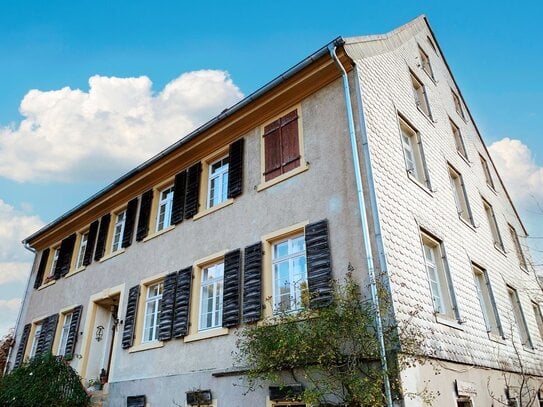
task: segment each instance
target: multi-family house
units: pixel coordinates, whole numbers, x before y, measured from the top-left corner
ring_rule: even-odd
[[[341,280],[350,269],[364,288],[377,276],[389,291],[395,321],[410,320],[427,338],[424,344],[434,363],[412,367],[402,373],[403,394],[395,395],[395,405],[420,406],[422,400],[404,396],[421,392],[426,385],[437,394],[435,405],[489,406],[499,402],[518,404],[521,379],[531,376],[534,391],[543,383],[543,323],[540,306],[542,293],[530,264],[525,231],[426,18],[422,16],[385,35],[335,39],[297,65],[25,240],[37,252],[17,328],[16,344],[10,359],[12,369],[34,355],[49,351],[65,356],[84,380],[107,376],[105,405],[189,406],[196,390],[214,406],[289,406],[267,387],[245,394],[243,369],[234,367],[233,355],[238,328],[272,316],[277,312],[299,309],[304,289],[316,294],[315,301],[328,302],[331,279]]]

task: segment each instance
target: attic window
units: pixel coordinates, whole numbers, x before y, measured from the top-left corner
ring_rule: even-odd
[[[435,53],[437,54],[437,50],[435,45],[431,38],[428,36],[427,35],[427,40],[429,44]]]
[[[421,65],[422,69],[431,77],[429,78],[435,79],[433,71],[431,66],[429,57],[421,47],[419,45],[419,50]]]

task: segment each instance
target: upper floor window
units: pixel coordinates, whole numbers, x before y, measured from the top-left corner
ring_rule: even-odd
[[[85,234],[80,235],[80,243],[77,257],[76,262],[76,270],[81,268],[83,265],[86,250],[88,242],[88,233],[83,233]]]
[[[43,325],[44,324],[41,322],[36,325],[35,324],[34,333],[32,338],[32,342],[29,355],[30,358],[34,357],[36,354],[40,335],[42,331]]]
[[[126,217],[126,210],[123,210],[116,215],[116,220],[113,229],[113,235],[111,252],[113,253],[121,249],[125,225]]]
[[[210,164],[208,170],[207,207],[210,208],[226,201],[228,192],[228,181],[229,157],[227,156],[221,158]]]
[[[518,293],[514,288],[508,286],[507,289],[512,308],[514,319],[516,323],[521,341],[522,345],[533,349],[533,345],[529,333],[525,318],[522,309]]]
[[[541,338],[543,339],[543,316],[540,307],[536,302],[532,302],[532,305],[536,321]]]
[[[199,330],[205,330],[222,326],[223,291],[224,267],[224,263],[221,262],[204,267],[201,272],[200,295]]]
[[[283,174],[290,172],[301,165],[302,156],[298,109],[296,109],[273,121],[263,126],[263,156],[264,166],[263,175],[265,181],[269,181]]]
[[[510,225],[509,226],[510,234],[516,251],[519,262],[521,268],[526,269],[527,267],[526,259],[523,252],[519,239],[518,235],[514,227]]]
[[[486,271],[477,266],[473,265],[473,269],[476,287],[487,331],[497,336],[503,336],[503,334],[499,319],[490,284]]]
[[[157,214],[156,227],[156,231],[160,231],[170,226],[171,222],[172,207],[173,201],[174,190],[173,186],[167,188],[160,191],[160,197]]]
[[[473,225],[473,219],[462,175],[453,168],[454,167],[449,166],[449,174],[452,188],[454,193],[454,197],[458,213],[461,218],[467,222]]]
[[[491,205],[487,201],[483,200],[483,204],[489,225],[494,243],[495,247],[503,251],[504,251],[503,241],[502,241],[494,211]]]
[[[456,111],[460,117],[464,120],[466,120],[463,108],[459,97],[458,94],[451,89],[451,92],[455,108]]]
[[[480,159],[482,166],[486,182],[490,188],[495,189],[494,183],[491,174],[489,166],[486,159],[481,155],[480,154]]]
[[[422,234],[422,240],[425,264],[428,276],[434,309],[436,313],[452,318],[456,317],[453,303],[453,296],[452,285],[446,267],[446,260],[442,245],[442,243],[425,234]]]
[[[421,62],[421,66],[424,71],[434,80],[434,76],[429,57],[428,56],[421,47],[419,47],[419,51]]]
[[[142,342],[152,342],[158,340],[159,322],[160,315],[162,304],[163,282],[159,282],[151,285],[146,288],[146,295],[144,315],[143,338]]]
[[[423,152],[422,145],[419,134],[403,120],[400,120],[400,125],[403,150],[407,170],[409,175],[415,178],[419,182],[429,188],[430,188],[430,184]]]
[[[71,312],[64,315],[64,321],[61,330],[61,335],[59,343],[58,354],[64,356],[66,353],[66,347],[69,334],[70,330],[70,326],[72,321],[73,316],[73,312]]]
[[[272,267],[273,299],[273,307],[274,313],[295,311],[300,309],[306,305],[308,293],[305,239],[303,235],[293,237],[273,243],[272,248]]]
[[[432,117],[427,95],[425,87],[421,81],[411,72],[411,78],[414,96],[417,107],[429,118],[431,119]]]
[[[463,138],[459,128],[451,119],[450,123],[455,143],[456,148],[458,152],[462,157],[467,158],[467,154]]]
[[[60,253],[60,247],[58,247],[53,249],[53,255],[51,265],[49,269],[48,279],[54,276],[55,270],[56,269]]]

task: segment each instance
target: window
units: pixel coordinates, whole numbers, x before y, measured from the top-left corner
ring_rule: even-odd
[[[473,270],[476,288],[482,311],[487,331],[492,334],[498,336],[503,336],[503,334],[492,292],[488,275],[485,270],[473,264]]]
[[[431,47],[434,51],[435,52],[437,53],[437,50],[435,45],[431,38],[428,36],[427,35],[427,40]]]
[[[71,321],[72,323],[73,313],[71,312],[64,315],[64,320],[61,331],[60,344],[59,342],[58,355],[66,356],[66,347],[70,329]]]
[[[428,55],[427,55],[421,47],[419,47],[419,52],[421,60],[421,66],[424,71],[433,79],[434,79],[434,75],[432,69]]]
[[[173,186],[167,188],[160,191],[160,197],[158,209],[157,213],[156,228],[157,232],[162,230],[170,226],[173,200],[174,191]]]
[[[116,221],[114,225],[113,232],[113,238],[111,252],[113,253],[121,249],[123,236],[124,232],[126,216],[126,211],[124,210],[116,215]]]
[[[411,72],[411,78],[413,89],[414,96],[417,107],[422,110],[425,115],[431,119],[432,117],[427,96],[426,90],[424,86],[420,80]]]
[[[52,278],[54,275],[56,267],[58,262],[60,251],[60,247],[58,247],[54,249],[53,248],[54,252],[49,272],[48,278]]]
[[[263,170],[264,181],[269,181],[281,175],[289,172],[299,167],[302,162],[302,150],[300,122],[297,108],[281,117],[263,126],[263,152],[264,172]]]
[[[457,112],[460,117],[464,120],[466,120],[465,116],[460,99],[457,93],[456,93],[451,89],[452,96],[456,112]]]
[[[82,268],[83,266],[84,258],[86,249],[88,242],[88,233],[85,233],[80,236],[80,242],[79,249],[76,262],[76,270]]]
[[[223,289],[224,263],[217,263],[203,268],[201,273],[199,325],[199,330],[203,330],[220,327],[222,326]]]
[[[442,243],[423,233],[422,238],[425,264],[428,275],[434,310],[437,313],[451,318],[455,318],[455,311],[453,305],[453,299],[452,288],[446,268],[446,261],[442,245]]]
[[[525,320],[520,301],[517,291],[513,288],[509,286],[507,288],[510,301],[511,301],[512,309],[514,317],[518,330],[522,345],[531,348],[533,348],[532,342],[529,334],[527,325]]]
[[[32,339],[32,343],[29,355],[30,359],[36,355],[39,339],[43,326],[44,325],[40,322],[39,324],[35,325],[33,338]]]
[[[406,166],[408,174],[427,187],[430,188],[430,184],[425,163],[420,136],[417,132],[404,121],[400,119],[400,125],[403,149]]]
[[[520,267],[524,269],[527,269],[527,265],[525,257],[521,246],[520,243],[518,235],[514,227],[510,225],[509,224],[509,228],[511,236],[519,261]]]
[[[210,164],[208,169],[207,208],[211,208],[227,200],[228,186],[229,157],[226,156]]]
[[[142,342],[152,342],[158,340],[159,320],[162,304],[163,282],[159,282],[148,286],[146,290],[146,295],[144,316],[143,337]]]
[[[532,301],[532,305],[536,321],[541,338],[543,339],[543,316],[540,307],[537,303],[533,302]]]
[[[457,407],[472,407],[473,405],[470,399],[461,398],[463,399],[457,399]]]
[[[302,235],[289,238],[273,243],[272,248],[272,257],[273,309],[274,313],[286,312],[290,312],[298,310],[305,306],[307,301],[304,297],[308,297],[307,282],[306,251],[305,250],[305,237]]]
[[[451,120],[450,119],[450,123],[456,148],[459,154],[463,157],[467,159],[467,154],[465,146],[462,135],[457,125]]]
[[[491,177],[490,169],[486,160],[482,155],[480,155],[480,159],[485,177],[485,178],[487,185],[493,189],[495,189],[495,188],[492,176]]]
[[[462,176],[453,168],[449,165],[449,173],[451,185],[453,192],[458,214],[460,218],[473,225],[473,221],[472,214],[470,209],[466,191]]]
[[[494,246],[504,252],[503,242],[499,231],[497,221],[492,207],[487,201],[483,200],[483,204],[489,225],[494,244]]]

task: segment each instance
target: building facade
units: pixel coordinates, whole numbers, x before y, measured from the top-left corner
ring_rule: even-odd
[[[49,351],[64,355],[84,380],[107,376],[105,406],[139,405],[158,406],[188,405],[187,392],[210,389],[212,406],[288,406],[271,396],[268,388],[246,394],[242,367],[235,367],[236,331],[245,324],[256,323],[278,312],[301,308],[304,289],[316,294],[315,301],[328,302],[331,279],[342,280],[349,269],[365,288],[375,270],[388,288],[396,321],[410,320],[427,338],[425,345],[434,363],[408,369],[401,376],[404,394],[421,392],[427,384],[438,394],[435,405],[490,406],[497,401],[518,403],[521,379],[530,376],[533,390],[543,384],[543,323],[540,306],[543,297],[525,246],[526,232],[504,187],[428,23],[423,16],[385,35],[336,39],[276,79],[25,240],[37,252],[19,320],[10,366],[16,367],[34,355]],[[408,406],[423,405],[421,399],[404,397],[394,402]]]

